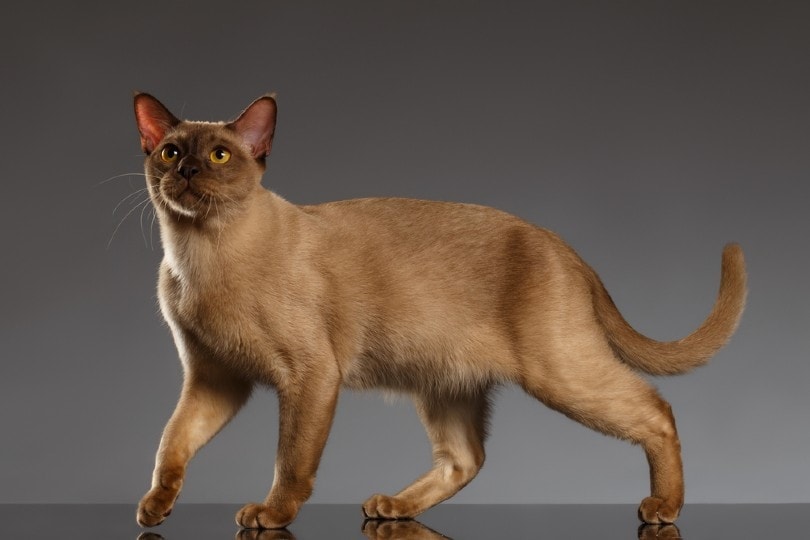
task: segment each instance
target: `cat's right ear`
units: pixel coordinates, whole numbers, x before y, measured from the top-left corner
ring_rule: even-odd
[[[144,93],[137,93],[134,98],[135,117],[140,135],[142,150],[149,155],[158,145],[168,131],[180,122],[164,105],[151,95]]]

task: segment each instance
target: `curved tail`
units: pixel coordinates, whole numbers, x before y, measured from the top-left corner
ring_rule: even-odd
[[[624,362],[637,369],[653,375],[666,375],[681,374],[706,363],[730,338],[738,326],[744,307],[747,293],[745,261],[741,247],[736,244],[727,244],[724,249],[722,259],[722,274],[718,297],[710,314],[699,328],[687,337],[676,341],[660,342],[649,338],[639,333],[628,324],[618,310],[600,280],[596,279],[594,290],[594,306],[597,315],[604,327],[609,341]]]

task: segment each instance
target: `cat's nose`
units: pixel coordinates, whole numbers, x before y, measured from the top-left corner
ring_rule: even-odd
[[[185,178],[185,179],[190,181],[192,178],[194,176],[200,172],[200,169],[196,165],[187,163],[185,164],[181,164],[178,169],[179,174]]]

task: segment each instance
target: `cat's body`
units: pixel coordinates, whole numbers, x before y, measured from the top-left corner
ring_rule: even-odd
[[[515,383],[546,404],[595,429],[643,445],[650,462],[652,494],[640,504],[640,519],[653,523],[674,521],[684,500],[678,437],[669,406],[630,366],[655,374],[680,373],[704,363],[733,334],[745,301],[745,272],[741,249],[732,245],[724,250],[722,289],[712,314],[694,334],[678,342],[658,343],[636,333],[621,317],[595,273],[557,236],[506,213],[481,206],[396,199],[367,199],[297,207],[259,186],[275,125],[275,100],[261,97],[232,124],[180,122],[150,95],[136,95],[136,113],[146,158],[147,183],[160,220],[165,256],[160,271],[159,294],[161,309],[172,330],[185,371],[184,388],[175,413],[163,433],[151,489],[138,506],[141,525],[156,525],[168,514],[180,490],[187,461],[241,408],[256,383],[275,387],[280,401],[280,431],[274,483],[265,503],[243,507],[236,519],[244,527],[273,528],[288,525],[310,493],[341,387],[386,389],[411,395],[433,445],[435,468],[395,496],[374,495],[362,506],[369,518],[410,518],[454,494],[473,478],[483,463],[490,388],[501,383]]]

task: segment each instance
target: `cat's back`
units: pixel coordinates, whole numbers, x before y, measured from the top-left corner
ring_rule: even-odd
[[[557,235],[506,212],[483,205],[402,198],[362,198],[301,207],[307,213],[320,220],[330,239],[330,250],[345,253],[358,262],[398,265],[401,272],[407,269],[426,275],[497,279],[506,269],[542,270],[565,260],[576,263],[579,259]]]
[[[356,232],[362,236],[374,236],[390,243],[403,243],[411,247],[418,245],[424,248],[439,248],[444,245],[465,244],[469,245],[479,243],[491,245],[492,240],[511,234],[522,234],[530,236],[546,236],[548,232],[506,212],[490,207],[474,204],[402,198],[362,198],[326,203],[302,208],[306,212],[326,219],[328,227]]]

